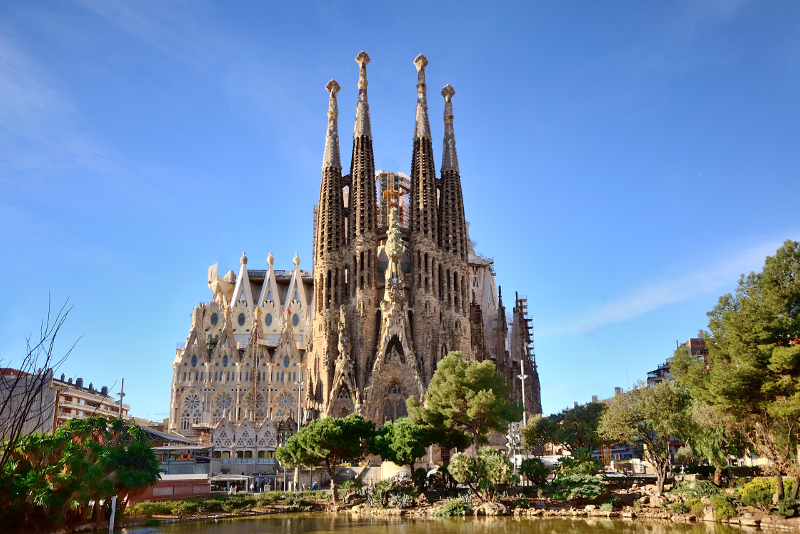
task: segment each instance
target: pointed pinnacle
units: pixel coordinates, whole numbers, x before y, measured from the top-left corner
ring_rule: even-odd
[[[446,102],[449,102],[451,98],[455,95],[455,91],[453,87],[449,84],[448,84],[442,89],[441,94],[445,99]]]
[[[414,64],[418,71],[418,79],[417,86],[420,87],[420,85],[425,86],[425,69],[428,64],[427,58],[423,54],[419,54],[414,60]]]
[[[338,130],[337,120],[338,116],[338,107],[336,97],[337,92],[341,89],[336,81],[332,79],[325,86],[326,90],[330,93],[328,114],[328,124],[322,168],[331,167],[341,168],[339,151]]]

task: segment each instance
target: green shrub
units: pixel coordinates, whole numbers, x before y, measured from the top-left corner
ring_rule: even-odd
[[[511,504],[512,508],[529,508],[529,501],[524,495],[520,494],[513,500]]]
[[[460,499],[449,499],[435,514],[435,516],[443,517],[452,516],[463,516],[472,513],[472,509],[461,501]]]
[[[520,472],[526,476],[532,483],[539,486],[546,483],[546,479],[550,472],[550,470],[546,467],[541,459],[535,458],[529,458],[522,461],[520,467]]]
[[[705,506],[699,498],[695,498],[688,500],[685,504],[688,509],[690,513],[698,517],[702,516]]]
[[[553,469],[559,476],[584,475],[594,475],[600,472],[604,467],[602,463],[598,460],[587,458],[583,458],[579,459],[567,457],[561,457],[555,465]]]
[[[774,514],[786,518],[794,516],[797,512],[797,502],[789,498],[785,498],[778,501],[778,507]]]
[[[672,512],[679,514],[684,514],[689,512],[689,507],[685,504],[681,502],[677,502],[673,504],[672,504],[671,508]]]
[[[642,506],[641,500],[639,499],[635,499],[633,502],[633,508],[638,511],[641,510]]]
[[[554,499],[559,500],[570,500],[580,498],[588,500],[594,500],[600,497],[606,491],[606,482],[592,475],[585,475],[575,474],[567,476],[560,476],[551,483],[550,488]]]
[[[172,515],[183,517],[188,517],[197,514],[199,511],[199,506],[197,502],[193,502],[189,500],[181,500],[172,502],[171,511]]]
[[[669,493],[684,495],[688,500],[697,499],[704,497],[712,497],[724,492],[710,481],[701,480],[697,480],[699,481],[676,483]]]
[[[733,504],[726,495],[719,495],[712,497],[712,505],[714,509],[714,518],[717,520],[723,520],[728,519],[737,515],[737,511]]]
[[[172,515],[171,504],[167,501],[162,501],[160,502],[142,502],[138,503],[133,506],[128,508],[127,512],[131,515],[136,516],[142,516],[148,519],[155,515]]]
[[[339,485],[339,488],[346,490],[353,490],[360,489],[363,485],[361,481],[355,478],[346,480]]]
[[[622,499],[619,497],[615,495],[610,495],[609,497],[604,500],[604,504],[609,504],[614,508],[615,508],[619,507],[622,503]]]
[[[768,507],[772,505],[772,496],[777,493],[778,489],[777,478],[768,477],[759,477],[752,480],[739,488],[742,504],[749,506],[764,507]],[[784,478],[784,487],[786,495],[790,495],[794,485],[794,480]]]
[[[605,512],[609,512],[613,511],[614,507],[612,503],[606,502],[608,503],[604,503],[599,506],[599,510]]]

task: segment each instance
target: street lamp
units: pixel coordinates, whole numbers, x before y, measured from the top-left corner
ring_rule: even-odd
[[[297,432],[299,433],[301,426],[301,409],[302,387],[304,384],[303,380],[294,383],[298,386],[297,409]],[[298,491],[299,485],[299,464],[295,469],[294,481],[295,491]]]
[[[521,379],[522,389],[523,411],[523,426],[527,425],[526,411],[525,394],[525,390],[524,381],[528,376],[523,373],[517,376]]]

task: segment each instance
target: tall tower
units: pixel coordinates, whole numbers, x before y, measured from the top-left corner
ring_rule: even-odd
[[[315,399],[317,404],[328,397],[331,386],[336,338],[325,334],[335,328],[335,320],[339,314],[338,306],[345,296],[343,259],[345,240],[345,215],[338,130],[338,115],[337,96],[340,86],[335,80],[330,80],[325,88],[329,93],[328,123],[324,150],[314,249],[314,272],[315,276],[314,293],[314,325],[323,325],[323,328],[315,328],[313,333],[314,359],[307,363],[308,377],[308,397]]]
[[[416,108],[411,169],[410,215],[411,223],[410,250],[411,262],[413,329],[416,353],[422,360],[423,379],[426,385],[432,376],[436,363],[450,349],[439,342],[442,328],[440,318],[440,300],[444,294],[438,252],[438,192],[426,95],[425,69],[429,61],[422,53],[413,60],[418,72]]]
[[[374,351],[377,323],[380,313],[377,309],[376,275],[377,269],[377,241],[376,234],[378,218],[375,179],[375,171],[369,107],[367,96],[368,81],[366,67],[371,59],[363,50],[355,59],[359,66],[358,98],[355,122],[350,178],[349,213],[349,244],[348,253],[350,265],[348,275],[351,312],[360,318],[350,322],[353,358],[355,362],[358,388],[364,387]]]
[[[454,119],[452,101],[455,91],[448,83],[440,93],[445,99],[443,151],[441,170],[441,186],[439,202],[439,242],[443,277],[445,290],[442,296],[444,312],[442,322],[448,324],[452,346],[451,350],[461,350],[465,358],[471,358],[472,352],[469,311],[469,270],[467,257],[466,228],[463,199],[453,123]]]

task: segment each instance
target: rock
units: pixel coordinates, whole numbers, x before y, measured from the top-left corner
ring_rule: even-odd
[[[750,517],[744,517],[740,518],[740,525],[750,527],[756,527],[760,526],[761,521],[757,519],[753,518],[751,514],[745,514]]]
[[[495,502],[488,502],[482,504],[475,509],[474,514],[476,516],[482,515],[487,516],[502,516],[509,515],[508,508],[501,503]]]
[[[533,504],[535,508],[544,510],[545,509],[547,508],[547,504],[546,501],[537,501]]]
[[[584,510],[589,511],[593,511],[597,509],[597,506],[595,505],[590,504],[585,506]]]
[[[622,512],[622,517],[625,518],[636,518],[637,516],[636,512],[630,511],[625,511],[627,512]]]
[[[421,493],[418,497],[416,502],[420,505],[422,505],[429,504],[430,502],[428,498],[425,493]]]
[[[353,493],[349,493],[343,498],[342,502],[346,504],[359,504],[364,502],[365,498],[361,494]]]
[[[648,495],[643,495],[640,499],[640,503],[644,505],[647,504],[649,504],[650,498]]]
[[[706,506],[710,506],[712,504],[711,499],[710,497],[701,497],[700,501],[701,501],[702,504]]]
[[[649,505],[650,507],[659,508],[661,507],[663,502],[663,498],[661,496],[655,495],[650,497],[649,501]]]
[[[709,506],[706,506],[703,510],[703,521],[708,521],[712,522],[715,521],[713,510],[713,508]]]

